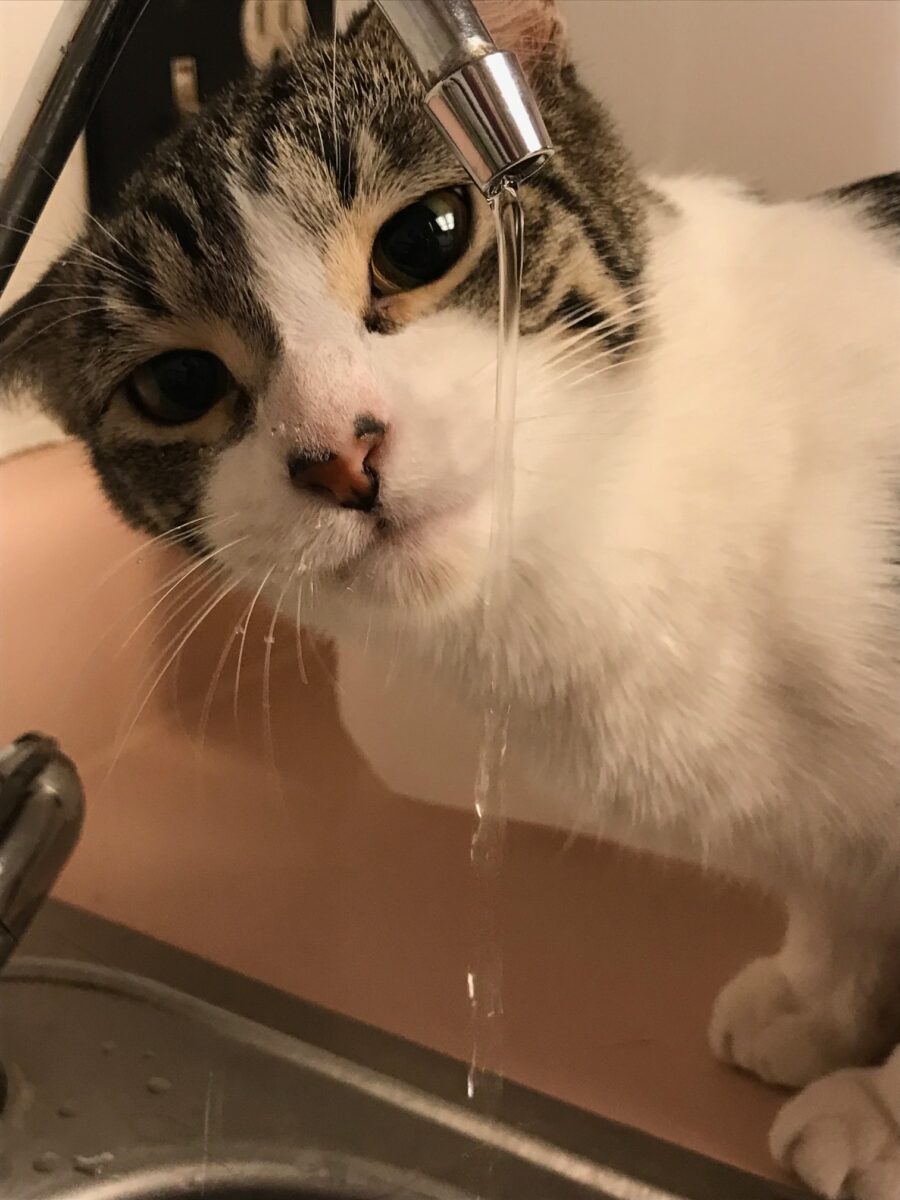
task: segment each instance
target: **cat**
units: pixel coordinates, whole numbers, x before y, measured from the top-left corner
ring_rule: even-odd
[[[441,690],[481,706],[492,683],[511,707],[509,759],[606,835],[752,879],[786,898],[790,921],[782,950],[747,966],[716,1001],[710,1041],[722,1060],[798,1090],[772,1129],[773,1153],[824,1196],[891,1200],[900,1190],[900,925],[900,498],[900,173],[802,202],[773,203],[733,182],[705,178],[649,179],[638,174],[603,108],[577,81],[554,0],[483,0],[482,10],[500,45],[520,54],[558,152],[521,190],[527,234],[518,394],[513,558],[489,634],[482,603],[490,530],[498,269],[491,216],[422,108],[422,88],[377,9],[366,8],[335,41],[318,39],[224,95],[155,152],[123,193],[118,210],[71,247],[0,324],[0,373],[9,386],[24,384],[87,450],[108,497],[128,522],[155,535],[175,530],[191,551],[276,606],[295,595],[305,623],[387,661],[399,657]]]

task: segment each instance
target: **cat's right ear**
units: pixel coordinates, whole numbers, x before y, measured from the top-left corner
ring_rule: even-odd
[[[54,337],[54,327],[67,317],[70,306],[63,298],[67,289],[60,275],[60,264],[56,262],[26,294],[0,313],[0,405],[5,405],[26,391],[51,415],[57,416],[50,401],[50,381],[62,351],[60,337]]]

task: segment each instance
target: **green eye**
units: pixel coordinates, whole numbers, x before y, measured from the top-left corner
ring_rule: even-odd
[[[137,368],[126,380],[123,386],[129,402],[143,415],[154,422],[170,425],[183,424],[197,420],[223,399],[236,393],[237,386],[229,371],[215,355],[201,351],[177,350],[160,355]]]
[[[471,218],[469,199],[465,190],[453,188],[430,193],[393,216],[383,225],[375,239],[371,260],[371,271],[374,290],[381,295],[389,295],[414,289],[439,279],[457,262],[468,246]]]

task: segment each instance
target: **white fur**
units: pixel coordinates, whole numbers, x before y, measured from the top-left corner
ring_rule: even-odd
[[[900,557],[900,275],[895,257],[852,210],[817,204],[764,205],[717,181],[689,179],[659,185],[678,213],[655,215],[641,342],[622,366],[578,351],[555,367],[566,340],[542,335],[523,344],[516,450],[515,557],[500,647],[486,646],[480,597],[489,533],[494,330],[457,313],[426,318],[392,339],[365,337],[341,318],[327,321],[329,345],[366,380],[369,400],[391,425],[383,471],[383,500],[395,530],[385,538],[367,515],[329,508],[289,487],[269,422],[224,455],[210,486],[209,509],[242,514],[227,536],[254,535],[225,555],[238,575],[274,569],[269,589],[276,596],[295,579],[307,621],[366,649],[401,685],[406,668],[478,709],[487,694],[488,665],[499,652],[499,686],[512,703],[510,759],[568,807],[573,824],[719,867],[779,889],[792,909],[791,932],[779,957],[753,965],[724,991],[713,1020],[712,1041],[719,1054],[780,1083],[804,1084],[830,1070],[862,1062],[885,1045],[885,1007],[900,1015],[895,956],[900,917],[898,834],[900,633],[895,558]],[[309,264],[311,249],[281,242],[256,221],[259,259],[289,279],[316,278],[317,303],[272,289],[298,383],[293,435],[303,437],[304,389],[313,393],[316,430],[353,419],[342,371],[320,368],[310,384],[309,338],[321,331],[328,288]],[[799,1101],[776,1132],[776,1150],[828,1196],[856,1161],[849,1149],[837,1166],[824,1168],[812,1133],[796,1151],[797,1129],[814,1128],[817,1110]],[[897,1200],[896,1165],[878,1181],[847,1193],[861,1200]],[[880,1076],[900,1112],[900,1071]],[[881,1129],[881,1152],[900,1156],[895,1132]],[[290,402],[275,386],[271,412]]]

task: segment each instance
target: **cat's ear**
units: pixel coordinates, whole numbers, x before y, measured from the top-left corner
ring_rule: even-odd
[[[563,19],[555,0],[476,0],[476,6],[483,21],[499,49],[515,53],[527,73],[531,73],[542,65],[561,66],[567,61],[567,41]]]
[[[17,384],[28,382],[38,369],[40,358],[39,346],[35,343],[41,340],[41,324],[33,315],[44,300],[45,287],[43,279],[10,306],[0,311],[0,392],[4,397]]]
[[[65,353],[62,340],[54,331],[54,326],[59,326],[61,310],[64,314],[70,306],[61,302],[57,282],[58,264],[54,264],[40,280],[11,306],[0,312],[0,408],[15,403],[26,391],[51,417],[61,419],[50,401],[51,380],[59,371],[61,358]]]

